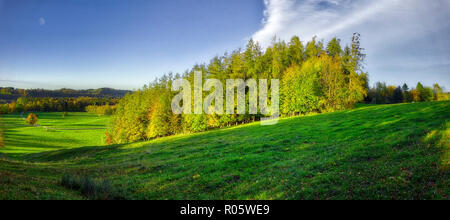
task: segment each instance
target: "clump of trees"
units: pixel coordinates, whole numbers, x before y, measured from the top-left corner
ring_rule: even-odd
[[[112,115],[117,107],[116,105],[110,106],[112,105],[99,105],[101,106],[94,105],[90,105],[85,108],[86,112],[94,114],[96,114],[100,117],[104,115]]]
[[[36,114],[32,113],[31,113],[27,116],[26,121],[26,123],[34,126],[35,125],[37,124],[38,120],[38,116]]]
[[[226,79],[267,79],[269,92],[271,87],[271,79],[280,79],[280,112],[282,116],[326,112],[350,108],[356,103],[364,100],[368,93],[368,74],[362,70],[365,56],[360,45],[360,35],[356,33],[353,37],[351,45],[342,47],[339,39],[335,38],[326,44],[314,38],[305,44],[296,35],[288,42],[273,39],[273,44],[263,51],[257,42],[250,40],[245,49],[238,49],[229,54],[214,57],[208,64],[198,64],[182,74],[167,74],[132,94],[128,94],[120,100],[113,118],[111,129],[107,134],[113,143],[120,143],[144,140],[181,133],[201,132],[209,129],[218,128],[259,120],[264,114],[248,115],[248,104],[246,104],[247,114],[190,114],[176,115],[171,112],[171,100],[177,93],[171,91],[171,87],[174,80],[182,78],[190,82],[194,89],[194,71],[203,71],[203,83],[207,79],[214,78],[226,85]],[[249,92],[248,87],[245,92],[247,101]],[[203,98],[210,93],[203,92]]]
[[[449,94],[444,92],[444,88],[442,88],[439,84],[435,84],[431,87],[424,86],[419,82],[415,88],[410,89],[406,83],[401,86],[393,86],[391,85],[387,86],[386,83],[377,82],[374,87],[370,89],[369,94],[367,98],[367,102],[375,104],[389,104],[400,103],[419,102],[436,101],[449,100],[450,98]]]

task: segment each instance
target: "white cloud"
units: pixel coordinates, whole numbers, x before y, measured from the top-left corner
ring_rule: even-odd
[[[266,9],[264,13],[263,28],[254,34],[253,38],[264,45],[269,43],[275,35],[281,39],[285,39],[298,34],[302,39],[309,40],[314,36],[321,38],[327,38],[356,27],[360,25],[366,25],[366,29],[375,26],[383,26],[390,29],[395,24],[396,28],[405,29],[404,25],[397,26],[399,20],[412,19],[416,20],[420,19],[420,24],[429,18],[421,16],[418,12],[424,12],[431,8],[444,5],[448,7],[448,3],[444,0],[437,0],[431,3],[424,0],[379,0],[375,1],[371,0],[306,0],[302,1],[296,0],[265,0]],[[443,4],[433,4],[439,1]],[[441,8],[441,12],[446,12]],[[406,21],[411,24],[411,21]]]
[[[44,18],[42,17],[39,18],[39,23],[42,27],[43,24],[44,26],[46,22]]]
[[[367,66],[372,82],[388,78],[393,81],[389,83],[401,83],[401,80],[408,79],[407,72],[393,76],[386,77],[385,66],[397,65],[392,61],[409,63],[420,62],[428,62],[432,56],[432,62],[446,63],[446,67],[441,68],[440,73],[433,72],[441,78],[427,79],[431,81],[442,81],[449,85],[450,66],[446,60],[450,60],[450,42],[448,37],[450,33],[450,1],[444,0],[363,0],[265,0],[266,9],[264,13],[263,27],[252,36],[255,40],[260,42],[263,46],[269,45],[274,35],[283,40],[288,40],[294,35],[298,35],[302,41],[308,41],[314,36],[327,40],[335,36],[342,39],[344,43],[349,43],[353,33],[358,32],[362,34],[362,46],[366,48],[367,56]],[[406,64],[399,63],[399,69]],[[416,83],[420,79],[414,79]]]

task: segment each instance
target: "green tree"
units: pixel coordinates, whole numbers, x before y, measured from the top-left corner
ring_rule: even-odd
[[[433,86],[434,100],[436,101],[445,100],[446,98],[445,94],[444,93],[443,88],[437,83],[436,82]]]
[[[418,83],[416,87],[416,90],[417,94],[414,100],[414,101],[419,102],[423,102],[425,101],[427,97],[425,89],[423,85],[419,82]]]
[[[305,53],[308,59],[310,58],[317,57],[322,53],[323,49],[323,43],[319,42],[316,41],[316,37],[312,37],[314,38],[309,42],[306,44],[306,48]]]
[[[170,131],[170,116],[168,108],[167,110],[167,105],[165,101],[165,97],[160,97],[160,100],[156,101],[154,104],[152,108],[152,112],[150,114],[150,122],[147,132],[148,130],[147,137],[149,138],[160,137],[168,135]]]
[[[403,92],[408,92],[409,90],[409,88],[407,84],[405,82],[402,87]]]
[[[321,69],[318,59],[311,59],[306,61],[302,67],[295,65],[290,68],[286,71],[285,76],[282,81],[282,91],[281,89],[282,97],[282,113],[288,115],[309,113],[320,110],[321,98],[321,94],[320,73]]]
[[[340,39],[334,38],[328,43],[327,48],[327,54],[332,57],[340,56],[342,52],[342,49],[340,45]]]
[[[304,47],[298,36],[293,36],[295,37],[292,37],[289,43],[288,50],[289,67],[291,64],[301,65],[305,58],[304,49]]]
[[[395,88],[393,96],[393,103],[402,103],[404,99],[403,95],[403,91],[401,87],[399,86]]]

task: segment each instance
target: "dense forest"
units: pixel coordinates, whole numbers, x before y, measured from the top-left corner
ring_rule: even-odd
[[[16,100],[21,97],[40,98],[77,98],[81,97],[102,98],[119,98],[123,97],[126,93],[130,93],[132,91],[126,90],[119,90],[108,88],[82,90],[66,89],[67,88],[56,90],[34,89],[21,89],[10,87],[0,87],[0,102],[11,102]]]
[[[171,110],[171,100],[178,93],[171,91],[171,85],[175,79],[185,78],[193,85],[195,71],[203,72],[203,82],[210,78],[219,79],[224,85],[227,79],[267,79],[270,88],[270,79],[280,79],[280,114],[286,116],[335,111],[350,108],[356,103],[364,100],[369,91],[368,76],[363,67],[365,55],[364,49],[360,47],[360,35],[356,32],[352,38],[351,45],[342,47],[339,39],[335,38],[326,44],[314,38],[305,44],[296,35],[288,42],[274,39],[272,45],[263,51],[258,43],[250,40],[244,50],[240,49],[234,51],[230,54],[226,53],[222,56],[216,56],[207,64],[198,64],[182,74],[167,74],[132,94],[127,94],[120,102],[113,117],[112,127],[107,138],[114,143],[122,143],[132,141],[143,140],[181,133],[199,132],[214,128],[219,128],[259,120],[263,115],[249,115],[247,103],[247,114],[210,114],[185,114],[181,115],[173,114]],[[249,91],[247,87],[246,92],[247,100]],[[209,94],[203,91],[203,97]]]

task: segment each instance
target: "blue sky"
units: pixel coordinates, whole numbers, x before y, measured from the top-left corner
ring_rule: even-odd
[[[378,81],[385,81],[389,84],[399,84],[405,82],[413,86],[420,80],[428,85],[437,82],[450,89],[450,45],[449,41],[450,27],[450,6],[447,0],[428,1],[424,0],[381,0],[377,1],[361,0],[156,0],[149,1],[83,0],[42,0],[38,1],[24,0],[0,0],[0,86],[12,86],[22,88],[88,88],[109,87],[127,89],[139,88],[156,77],[168,72],[182,72],[196,63],[207,62],[214,56],[244,46],[247,40],[252,37],[266,46],[274,35],[286,40],[295,34],[305,41],[310,40],[315,35],[326,41],[335,35],[347,44],[353,32],[360,32],[362,36],[362,46],[366,48],[367,57],[366,66],[372,84]]]

